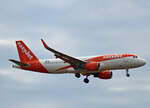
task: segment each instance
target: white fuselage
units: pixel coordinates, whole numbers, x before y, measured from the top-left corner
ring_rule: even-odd
[[[140,58],[126,57],[124,58],[120,58],[109,60],[104,61],[100,61],[100,69],[99,71],[89,72],[91,73],[95,73],[107,70],[111,70],[124,69],[136,68],[142,66],[146,64],[145,60]],[[71,65],[68,63],[63,63],[65,62],[59,59],[48,59],[46,60],[40,60],[40,63],[47,69],[49,73],[59,74],[66,73],[74,73],[76,72],[72,67],[68,67]],[[92,57],[80,57],[77,59],[83,60],[83,61],[87,60],[91,58],[94,58]],[[61,70],[57,70],[64,67],[67,67]],[[84,71],[79,72],[82,73],[84,73]]]

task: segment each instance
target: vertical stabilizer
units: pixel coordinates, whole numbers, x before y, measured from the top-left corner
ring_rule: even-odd
[[[38,60],[37,58],[32,52],[24,43],[23,41],[16,41],[16,45],[18,50],[19,58],[20,56],[20,61],[24,63],[28,63],[33,61]]]

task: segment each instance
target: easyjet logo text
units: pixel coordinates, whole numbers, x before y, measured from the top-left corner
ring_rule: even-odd
[[[19,42],[17,44],[21,49],[24,54],[31,60],[32,60],[33,56],[31,56],[30,51],[27,51],[23,45]]]

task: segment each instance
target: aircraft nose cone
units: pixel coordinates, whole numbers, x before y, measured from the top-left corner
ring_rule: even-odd
[[[143,59],[140,60],[142,66],[146,65],[146,61]]]

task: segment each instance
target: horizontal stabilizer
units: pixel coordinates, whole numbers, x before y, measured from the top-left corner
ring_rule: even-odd
[[[20,66],[28,67],[29,65],[30,64],[22,63],[22,62],[11,59],[8,60]]]

